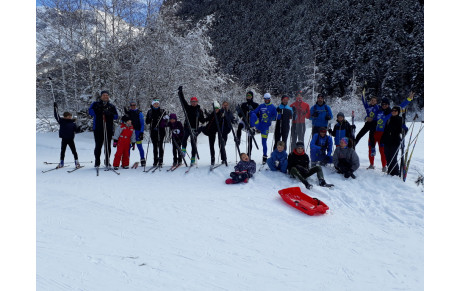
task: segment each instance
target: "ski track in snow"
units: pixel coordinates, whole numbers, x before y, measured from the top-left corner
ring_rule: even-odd
[[[354,181],[334,173],[331,167],[323,167],[326,181],[335,185],[334,189],[320,188],[315,175],[307,179],[315,186],[309,191],[299,182],[281,173],[261,170],[246,184],[228,185],[224,183],[235,164],[234,148],[231,136],[227,148],[230,165],[209,171],[209,153],[207,137],[199,136],[199,167],[185,174],[186,167],[182,167],[171,173],[166,171],[172,162],[171,145],[167,145],[165,151],[165,168],[152,174],[142,172],[144,168],[121,170],[119,175],[101,170],[98,178],[92,164],[70,174],[63,169],[41,174],[42,170],[49,169],[53,165],[43,165],[43,161],[56,162],[60,148],[60,140],[55,133],[37,133],[37,242],[37,290],[304,290],[308,289],[329,290],[423,290],[423,249],[424,221],[423,188],[414,183],[418,175],[417,170],[423,173],[423,131],[413,156],[406,183],[382,173],[379,152],[375,160],[376,170],[366,170],[368,165],[366,136],[362,139],[357,149],[361,164]],[[304,192],[325,202],[331,208],[325,215],[309,216],[286,204],[278,194],[277,190],[298,185]],[[94,161],[92,133],[78,134],[75,141],[81,161]],[[261,150],[252,153],[259,168],[262,157]],[[131,152],[131,164],[140,159],[137,149]],[[152,148],[150,144],[147,166],[152,162]],[[67,149],[66,162],[73,161],[71,153]],[[116,150],[112,148],[112,160]],[[358,130],[363,124],[357,123]],[[270,148],[272,134],[268,143]],[[257,139],[260,146],[260,134]]]

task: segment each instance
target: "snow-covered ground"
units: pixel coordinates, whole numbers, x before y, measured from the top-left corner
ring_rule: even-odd
[[[422,185],[417,186],[415,181],[424,171],[424,134],[422,130],[413,155],[406,183],[396,177],[388,176],[381,172],[380,156],[375,157],[376,170],[365,170],[369,164],[367,153],[367,136],[356,146],[361,164],[356,180],[347,180],[332,171],[331,167],[323,168],[327,183],[335,184],[334,190],[318,187],[316,175],[308,179],[315,186],[309,191],[300,183],[279,172],[260,171],[247,184],[229,185],[224,184],[236,161],[233,139],[230,135],[227,147],[230,164],[210,172],[208,167],[210,160],[207,136],[199,135],[199,167],[185,174],[185,167],[170,173],[164,169],[153,174],[142,172],[142,168],[119,171],[119,176],[112,172],[101,171],[98,178],[91,162],[84,168],[69,174],[70,167],[46,173],[41,172],[52,167],[42,162],[58,162],[60,143],[57,133],[36,133],[36,284],[38,290],[424,290],[424,193]],[[331,208],[324,216],[309,216],[287,205],[279,196],[278,190],[299,185],[304,192],[325,202]],[[80,161],[94,161],[93,151],[94,145],[92,133],[82,133],[75,138]],[[165,165],[172,164],[171,144],[166,144]],[[262,151],[254,151],[253,158],[259,165],[262,159]],[[73,162],[73,156],[68,148],[65,162]],[[131,164],[139,159],[137,148],[132,154]],[[149,146],[148,165],[152,164],[152,145]],[[422,124],[416,123],[414,135]],[[357,123],[357,131],[362,127],[363,123]],[[307,128],[307,139],[312,128]],[[257,138],[260,147],[260,134]]]

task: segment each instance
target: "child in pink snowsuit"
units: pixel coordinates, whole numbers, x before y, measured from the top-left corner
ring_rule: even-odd
[[[131,121],[128,116],[122,116],[122,122],[119,127],[115,130],[115,133],[113,137],[114,141],[113,143],[113,147],[117,147],[117,151],[114,158],[113,165],[115,170],[117,170],[119,166],[121,160],[123,169],[129,168],[129,164],[130,146],[134,151],[135,147],[136,137],[134,132],[134,128],[132,125]]]

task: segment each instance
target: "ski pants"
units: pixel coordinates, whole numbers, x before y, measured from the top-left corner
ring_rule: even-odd
[[[306,127],[305,122],[303,123],[294,123],[293,121],[291,128],[291,152],[294,150],[296,142],[299,141],[304,142],[304,139]]]
[[[68,144],[69,148],[70,148],[75,160],[78,160],[78,156],[75,145],[74,140],[75,139],[64,139],[64,137],[61,141],[61,145],[60,160],[64,160],[65,154],[65,152]]]
[[[250,178],[250,174],[249,174],[245,171],[243,172],[232,172],[231,171],[230,176],[236,185],[236,183],[240,183],[242,182],[246,179]]]
[[[193,138],[191,135],[189,127],[184,130],[184,135],[182,139],[182,148],[185,149],[187,148],[187,141],[190,135],[191,139],[192,153],[192,158],[195,158],[197,154],[197,149],[196,145],[197,139],[198,134],[193,133]]]
[[[273,151],[276,150],[277,146],[276,147],[277,142],[281,140],[284,142],[285,142],[285,149],[287,149],[288,144],[289,128],[285,131],[280,130],[280,128],[275,128],[274,137],[274,144]]]
[[[251,133],[247,133],[246,144],[246,151],[249,157],[251,157],[251,155],[253,144],[253,139],[250,134]],[[237,129],[237,137],[240,142],[241,140],[242,130],[245,127],[243,122],[240,122]]]
[[[353,172],[351,163],[344,159],[339,159],[337,166],[335,166],[336,171],[337,170],[339,174],[343,174],[345,178],[349,178]]]
[[[260,132],[261,132],[261,136],[263,151],[263,156],[267,156],[268,149],[267,144],[267,140],[269,132],[269,127],[270,127],[269,123],[267,127],[267,125],[262,125],[259,123],[258,125],[261,127],[257,127]]]
[[[332,157],[327,155],[326,152],[326,151],[317,150],[310,148],[310,152],[311,160],[312,163],[316,163],[317,162],[326,164],[328,163],[332,163]]]
[[[99,131],[94,131],[95,145],[94,153],[95,157],[95,166],[99,166],[100,164],[100,157],[102,149],[104,145],[104,133]],[[106,146],[104,150],[105,155],[104,164],[107,167],[110,159],[111,151],[111,147],[109,143],[111,142],[112,135],[111,131],[109,135],[109,133],[107,133],[106,138]]]
[[[288,161],[286,160],[279,162],[279,164],[280,165],[276,166],[276,161],[271,158],[268,158],[267,160],[267,164],[269,167],[271,171],[280,171],[283,173],[287,173],[287,171]]]
[[[214,147],[216,138],[216,133],[218,136],[218,133],[216,132],[214,133],[210,133],[208,137],[209,137],[209,145],[211,157],[211,161],[215,161],[215,151]],[[218,143],[220,151],[222,161],[226,161],[227,157],[226,159],[225,145],[226,143],[224,139],[223,143],[223,145],[219,138],[218,141]]]
[[[381,131],[375,131],[374,136],[374,140],[372,144],[369,138],[369,160],[371,165],[374,165],[374,156],[371,156],[371,148],[375,148],[376,143],[378,143],[380,155],[381,157],[382,168],[386,166],[387,164],[386,158],[384,150],[384,146],[381,142],[381,138],[383,134],[383,132]]]
[[[163,146],[163,142],[165,137],[165,132],[160,129],[153,129],[155,130],[151,130],[151,138],[153,147],[154,159],[154,164],[156,161],[163,162],[164,150]]]
[[[376,121],[366,122],[368,121],[366,121],[363,127],[358,133],[355,139],[354,144],[356,146],[361,138],[368,132],[369,132],[369,139],[371,144],[375,144],[374,138],[374,134],[376,126]]]
[[[114,167],[118,167],[120,163],[120,159],[122,167],[129,166],[130,148],[131,148],[130,143],[130,138],[119,138],[117,146],[117,150],[114,157],[113,164]]]
[[[388,173],[393,176],[398,175],[398,177],[400,173],[398,155],[399,149],[399,145],[393,146],[395,145],[385,145],[384,149],[385,155],[389,159],[390,159],[388,166]]]
[[[315,166],[309,169],[299,165],[293,167],[289,170],[291,177],[298,179],[300,181],[305,184],[307,178],[311,176],[316,173],[317,174],[317,178],[320,180],[324,179],[324,175],[321,166]]]
[[[140,156],[141,160],[143,160],[145,159],[144,155],[144,151],[142,143],[142,141],[139,137],[139,136],[141,132],[142,131],[138,130],[135,131],[136,139],[136,144],[139,151]]]
[[[178,138],[171,137],[172,144],[173,162],[173,164],[180,163],[182,163],[182,154],[180,146],[181,144],[181,140]]]

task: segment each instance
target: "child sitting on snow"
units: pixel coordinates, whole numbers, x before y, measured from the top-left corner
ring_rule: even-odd
[[[113,147],[117,147],[117,151],[114,158],[113,165],[115,170],[117,170],[119,166],[121,159],[122,166],[125,170],[129,168],[129,151],[131,146],[134,151],[135,147],[136,137],[134,131],[130,118],[126,115],[122,117],[122,122],[117,128],[113,137],[114,141],[113,143]]]
[[[336,148],[333,157],[333,162],[336,169],[339,174],[343,174],[345,178],[351,177],[354,179],[357,177],[353,173],[360,167],[359,157],[353,149],[348,147],[349,141],[347,137],[343,137],[340,142],[340,147]]]
[[[276,150],[271,153],[271,157],[267,160],[267,163],[271,171],[280,171],[283,173],[287,173],[288,159],[287,161],[288,155],[285,149],[285,143],[282,141],[278,141],[276,145],[277,146],[277,150]]]
[[[55,118],[60,125],[59,132],[59,137],[62,139],[61,144],[60,162],[57,168],[62,168],[64,165],[64,161],[65,153],[67,145],[69,145],[75,160],[75,167],[79,169],[80,165],[78,160],[78,156],[74,142],[75,132],[80,132],[76,125],[74,119],[72,119],[72,114],[68,112],[64,112],[63,117],[65,118],[61,118],[58,113],[58,109],[56,101],[54,102],[54,114]]]
[[[226,180],[226,184],[236,184],[242,182],[247,183],[249,178],[252,177],[256,170],[256,163],[252,160],[250,160],[248,155],[245,153],[241,153],[240,156],[241,161],[235,166],[235,172],[230,173],[231,178],[230,178]]]

